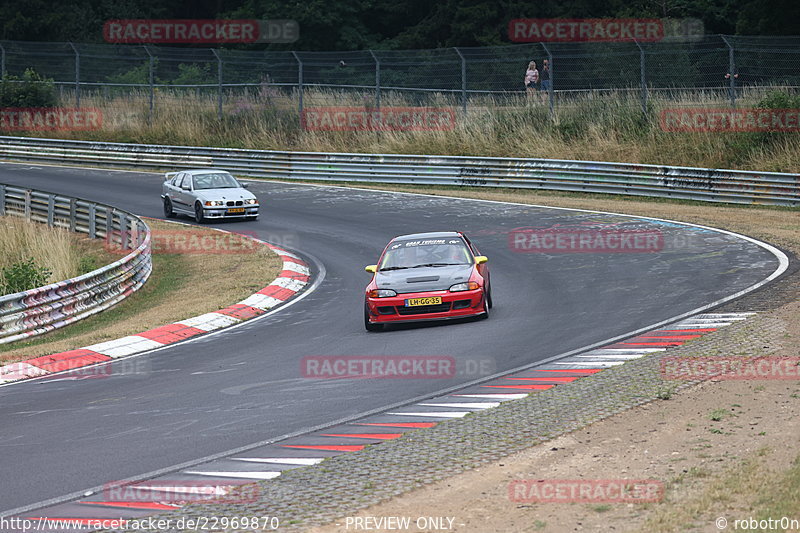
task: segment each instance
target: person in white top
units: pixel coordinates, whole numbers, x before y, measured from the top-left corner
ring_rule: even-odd
[[[536,86],[539,80],[539,71],[537,70],[535,61],[531,61],[528,66],[525,76],[524,82],[527,92],[528,96],[533,96],[536,92]]]

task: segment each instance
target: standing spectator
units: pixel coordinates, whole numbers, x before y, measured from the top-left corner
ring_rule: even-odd
[[[551,89],[551,75],[549,61],[548,59],[543,59],[543,67],[541,73],[541,93],[542,101],[544,102],[546,97],[549,97],[549,93]]]
[[[524,81],[526,89],[529,97],[534,95],[536,91],[536,86],[539,80],[539,71],[537,70],[535,61],[531,61],[528,66],[525,76]]]

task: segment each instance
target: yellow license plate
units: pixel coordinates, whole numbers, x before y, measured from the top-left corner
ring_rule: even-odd
[[[232,208],[227,210],[229,214],[230,213],[245,213],[245,208]]]
[[[420,298],[416,298],[408,299],[404,302],[406,307],[419,306],[436,305],[442,303],[442,297],[422,297]]]

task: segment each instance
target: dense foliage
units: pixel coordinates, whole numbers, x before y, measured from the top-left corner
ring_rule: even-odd
[[[9,108],[51,107],[56,105],[57,100],[52,80],[45,79],[31,69],[27,69],[21,77],[6,74],[0,81],[0,107]]]
[[[112,19],[151,18],[166,19],[231,18],[269,19],[295,19],[300,24],[300,40],[290,45],[268,45],[275,49],[318,50],[407,49],[459,46],[482,46],[508,43],[507,26],[510,19],[557,17],[581,18],[624,17],[694,17],[703,21],[707,33],[779,35],[800,35],[800,2],[793,0],[442,0],[350,0],[346,1],[314,0],[195,0],[77,0],[59,3],[43,0],[28,0],[24,2],[0,2],[0,40],[102,42],[103,22]]]

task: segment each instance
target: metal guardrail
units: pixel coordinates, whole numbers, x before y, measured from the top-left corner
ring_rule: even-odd
[[[800,175],[793,174],[586,161],[456,156],[291,152],[217,148],[112,143],[16,137],[0,137],[0,159],[47,162],[122,168],[171,169],[198,167],[219,167],[240,175],[266,178],[355,182],[500,187],[644,196],[730,203],[800,206]]]
[[[123,258],[101,268],[77,277],[29,290],[0,297],[0,345],[54,330],[109,308],[143,286],[152,271],[150,228],[139,217],[110,206],[46,192],[0,184],[0,216],[20,216],[27,220],[86,234],[91,238],[104,238],[108,244],[121,251],[131,250]]]

